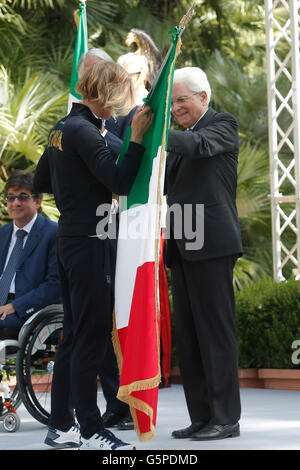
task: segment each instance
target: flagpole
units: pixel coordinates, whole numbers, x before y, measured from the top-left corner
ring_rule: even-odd
[[[155,91],[152,87],[150,105],[156,113],[153,125],[143,138],[145,152],[140,169],[129,194],[126,198],[127,203],[126,208],[121,208],[117,254],[115,292],[115,308],[113,342],[120,370],[120,384],[117,398],[129,404],[137,435],[141,441],[148,441],[154,437],[157,414],[158,389],[161,378],[160,355],[160,319],[158,271],[159,263],[159,245],[161,229],[162,190],[168,133],[173,76],[176,58],[180,50],[181,41],[177,37],[182,35],[185,25],[182,21],[172,32],[172,46],[165,59],[156,82]],[[136,240],[131,237],[129,224],[131,220],[136,220],[136,209],[138,205],[140,217],[145,223]],[[119,165],[128,147],[129,139],[125,138],[119,161]]]
[[[174,63],[177,57],[180,52],[181,42],[181,37],[187,25],[191,20],[193,16],[195,9],[195,3],[193,3],[181,20],[178,29],[176,26],[173,30],[176,36],[177,44],[174,59]],[[156,251],[155,249],[156,257],[155,267],[156,273],[156,279],[158,280],[159,251],[159,246],[161,227],[161,214],[162,198],[161,189],[158,185],[157,192],[157,202],[159,209],[157,217],[156,226]],[[159,182],[165,165],[166,154],[167,130],[167,116],[166,116],[164,129],[162,138],[161,153],[162,151],[159,172]],[[157,82],[168,59],[173,48],[174,43],[170,47],[161,67],[156,81],[154,85],[147,98],[147,102],[150,97]],[[168,89],[166,99],[166,109],[167,109],[169,101],[172,82],[172,73],[170,73],[168,80]],[[156,288],[156,307],[158,313],[158,308],[159,302]],[[170,72],[172,68],[171,65]]]
[[[171,52],[174,46],[174,42],[177,41],[173,64],[171,65],[168,80],[168,87],[165,106],[165,123],[162,138],[159,171],[158,181],[161,181],[165,167],[167,139],[167,134],[168,124],[167,120],[168,108],[172,86],[173,74],[173,67],[180,52],[181,44],[181,37],[188,22],[191,20],[194,13],[194,8],[195,4],[193,4],[181,20],[178,28],[174,27],[174,32],[176,36],[175,41],[172,39],[172,45],[171,45],[164,61],[157,79],[158,80],[166,62],[169,58]],[[160,358],[160,340],[159,333],[160,329],[158,324],[160,316],[160,305],[159,282],[159,266],[161,239],[161,234],[162,222],[161,224],[162,214],[163,195],[161,192],[161,188],[159,183],[157,190],[156,201],[158,208],[156,223],[155,246],[155,281],[156,285],[155,294],[155,304],[157,328],[157,340],[159,355]],[[159,366],[160,376],[161,378],[160,361],[159,360]],[[153,90],[153,88],[151,89],[150,96]]]
[[[79,8],[74,11],[74,19],[77,29],[76,39],[73,60],[70,85],[70,90],[68,104],[68,112],[70,112],[73,102],[76,102],[82,98],[76,91],[76,85],[78,80],[78,76],[77,69],[80,56],[88,50],[88,33],[87,28],[86,5],[86,0],[79,0]]]
[[[176,33],[177,27],[175,27],[173,31],[169,31],[171,32],[175,32],[178,37],[178,40],[182,40],[180,39],[186,27],[186,26],[191,19],[194,13],[195,9],[195,4],[194,2],[187,12],[182,18],[180,21],[178,28],[178,33]],[[173,47],[173,45],[171,45],[164,59],[163,63],[162,63],[155,81],[147,97],[147,101],[150,98],[157,83],[166,63],[168,60]]]

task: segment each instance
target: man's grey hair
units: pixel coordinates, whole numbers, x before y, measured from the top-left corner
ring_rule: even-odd
[[[207,106],[210,100],[211,94],[211,88],[208,81],[206,73],[201,69],[197,67],[185,67],[180,69],[175,70],[174,77],[174,82],[184,82],[187,86],[192,92],[200,92],[205,91],[207,95]]]
[[[84,64],[87,57],[91,56],[95,56],[100,58],[100,59],[108,61],[113,62],[113,59],[102,49],[98,48],[89,49],[86,53],[82,54],[79,60],[77,68],[77,72],[78,76],[82,75],[84,71]]]

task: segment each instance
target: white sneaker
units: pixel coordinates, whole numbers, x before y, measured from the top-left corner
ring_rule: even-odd
[[[71,447],[74,448],[78,448],[80,444],[80,431],[77,423],[66,432],[60,431],[50,427],[48,428],[48,432],[44,442],[48,445],[57,449],[62,449]]]
[[[80,440],[81,442],[79,450],[134,450],[136,449],[132,444],[126,443],[117,438],[112,432],[106,429],[104,429],[98,433],[94,434],[90,439],[86,439],[81,436]]]

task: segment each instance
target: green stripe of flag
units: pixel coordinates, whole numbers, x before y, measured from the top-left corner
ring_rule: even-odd
[[[150,128],[144,136],[142,144],[145,148],[145,152],[142,161],[138,174],[132,187],[126,203],[125,208],[128,209],[134,205],[147,203],[149,195],[149,183],[152,172],[153,160],[157,155],[160,146],[162,142],[166,118],[168,124],[170,120],[170,106],[171,94],[166,104],[168,84],[168,79],[175,56],[177,41],[174,41],[166,62],[160,74],[149,99],[149,103],[152,110],[155,114],[154,120]],[[118,164],[122,161],[128,146],[131,134],[131,128],[129,128],[124,142]],[[166,145],[167,139],[169,126],[167,126]],[[172,80],[173,80],[174,67],[172,73]],[[172,90],[172,81],[171,83]]]
[[[75,91],[75,87],[78,81],[77,67],[80,57],[83,53],[87,52],[88,48],[88,35],[87,26],[86,7],[85,2],[80,4],[79,8],[76,13],[79,19],[78,24],[76,40],[74,52],[72,70],[70,86],[70,94],[74,96],[79,99],[81,99],[81,95],[80,95]]]

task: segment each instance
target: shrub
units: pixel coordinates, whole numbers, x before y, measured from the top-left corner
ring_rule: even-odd
[[[239,339],[239,368],[299,368],[299,365],[293,364],[291,358],[293,351],[292,346],[293,340],[300,340],[300,282],[293,279],[276,283],[273,279],[264,278],[236,292],[236,326]]]

